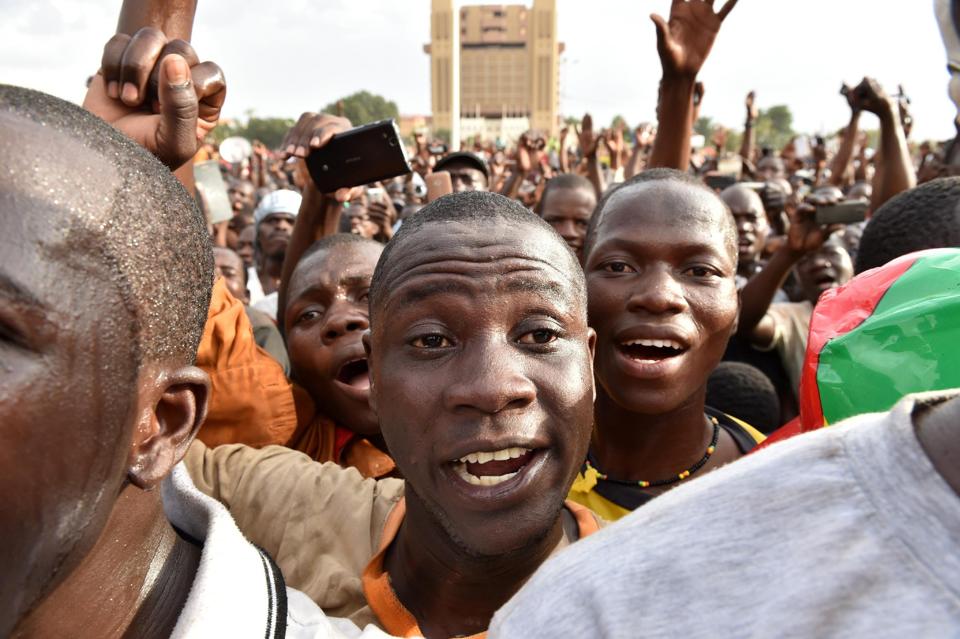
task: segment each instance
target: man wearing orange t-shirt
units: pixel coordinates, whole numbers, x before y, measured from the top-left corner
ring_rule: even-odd
[[[363,480],[357,471],[311,462],[308,457],[275,446],[256,451],[242,446],[192,449],[185,462],[199,488],[224,502],[247,537],[275,556],[291,586],[303,590],[330,615],[347,616],[361,626],[372,622],[393,635],[435,638],[483,634],[494,612],[512,596],[546,558],[570,543],[598,529],[599,521],[587,508],[565,502],[565,496],[585,456],[592,423],[593,398],[592,355],[595,337],[586,320],[586,293],[582,271],[565,243],[548,225],[517,203],[491,193],[464,193],[440,198],[407,221],[381,255],[370,288],[370,330],[363,336],[370,368],[370,396],[387,448],[406,480]]]

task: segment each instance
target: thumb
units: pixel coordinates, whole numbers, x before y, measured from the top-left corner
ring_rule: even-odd
[[[198,101],[192,81],[189,67],[185,59],[177,54],[169,54],[162,60],[158,88],[160,120],[156,136],[156,155],[171,169],[179,168],[195,154],[197,147],[197,135]]]
[[[664,18],[657,14],[651,14],[650,17],[654,23],[656,28],[657,42],[658,49],[662,51],[665,49],[669,35],[669,29],[667,23]]]

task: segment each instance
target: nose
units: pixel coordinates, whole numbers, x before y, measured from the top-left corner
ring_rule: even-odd
[[[338,339],[352,333],[360,333],[370,327],[367,313],[356,306],[346,302],[337,302],[328,310],[322,333],[322,340],[325,345],[329,345]]]
[[[642,277],[638,278],[635,288],[631,290],[627,305],[628,312],[635,313],[646,313],[654,315],[675,314],[684,312],[688,307],[683,288],[670,268],[664,267],[650,268],[645,270]]]
[[[563,239],[568,241],[578,239],[579,235],[576,226],[572,220],[567,219],[556,222],[554,225],[555,230],[560,234]]]
[[[292,231],[293,227],[293,222],[285,217],[284,217],[277,220],[275,227],[276,230],[282,230],[288,232]]]
[[[509,410],[520,410],[530,405],[536,400],[536,387],[525,373],[521,354],[506,340],[489,338],[467,346],[463,352],[462,359],[454,368],[453,377],[446,385],[444,391],[444,403],[448,410],[474,412],[485,415],[493,415]]]

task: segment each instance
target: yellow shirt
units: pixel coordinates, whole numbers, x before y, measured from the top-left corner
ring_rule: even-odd
[[[596,492],[596,486],[602,481],[597,470],[585,466],[578,475],[569,492],[568,499],[588,508],[605,520],[613,522],[629,514],[633,509],[617,503]],[[734,417],[707,407],[707,414],[717,418],[719,425],[733,437],[742,453],[746,454],[755,446],[765,440],[765,436],[750,425]],[[646,498],[653,498],[637,486],[636,493]],[[633,490],[628,487],[622,487],[626,490]]]

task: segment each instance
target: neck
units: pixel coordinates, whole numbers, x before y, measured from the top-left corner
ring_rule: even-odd
[[[737,271],[739,275],[748,279],[756,274],[757,260],[753,260],[745,262],[742,261],[738,263],[738,267]]]
[[[269,294],[277,290],[282,273],[284,254],[269,256],[264,257],[258,273],[264,293]]]
[[[918,439],[924,451],[930,459],[935,469],[959,497],[960,495],[960,396],[937,406],[920,418],[916,430]]]
[[[199,562],[200,550],[179,537],[165,517],[158,491],[147,492],[128,485],[121,492],[100,538],[78,567],[24,619],[13,635],[19,637],[43,637],[68,636],[80,639],[109,638],[140,638],[167,637],[171,634],[187,596]]]
[[[486,630],[493,615],[525,582],[557,546],[563,533],[560,516],[548,534],[529,547],[502,556],[473,556],[464,551],[446,532],[426,509],[415,493],[408,488],[406,492],[407,513],[395,540],[386,554],[385,565],[398,598],[414,616],[426,637],[447,637],[475,634]]]
[[[595,426],[591,442],[591,451],[601,471],[609,477],[629,481],[655,481],[672,476],[694,464],[703,456],[712,436],[712,428],[704,418],[705,386],[682,405],[670,412],[654,415],[634,413],[618,405],[599,387],[595,408]]]

